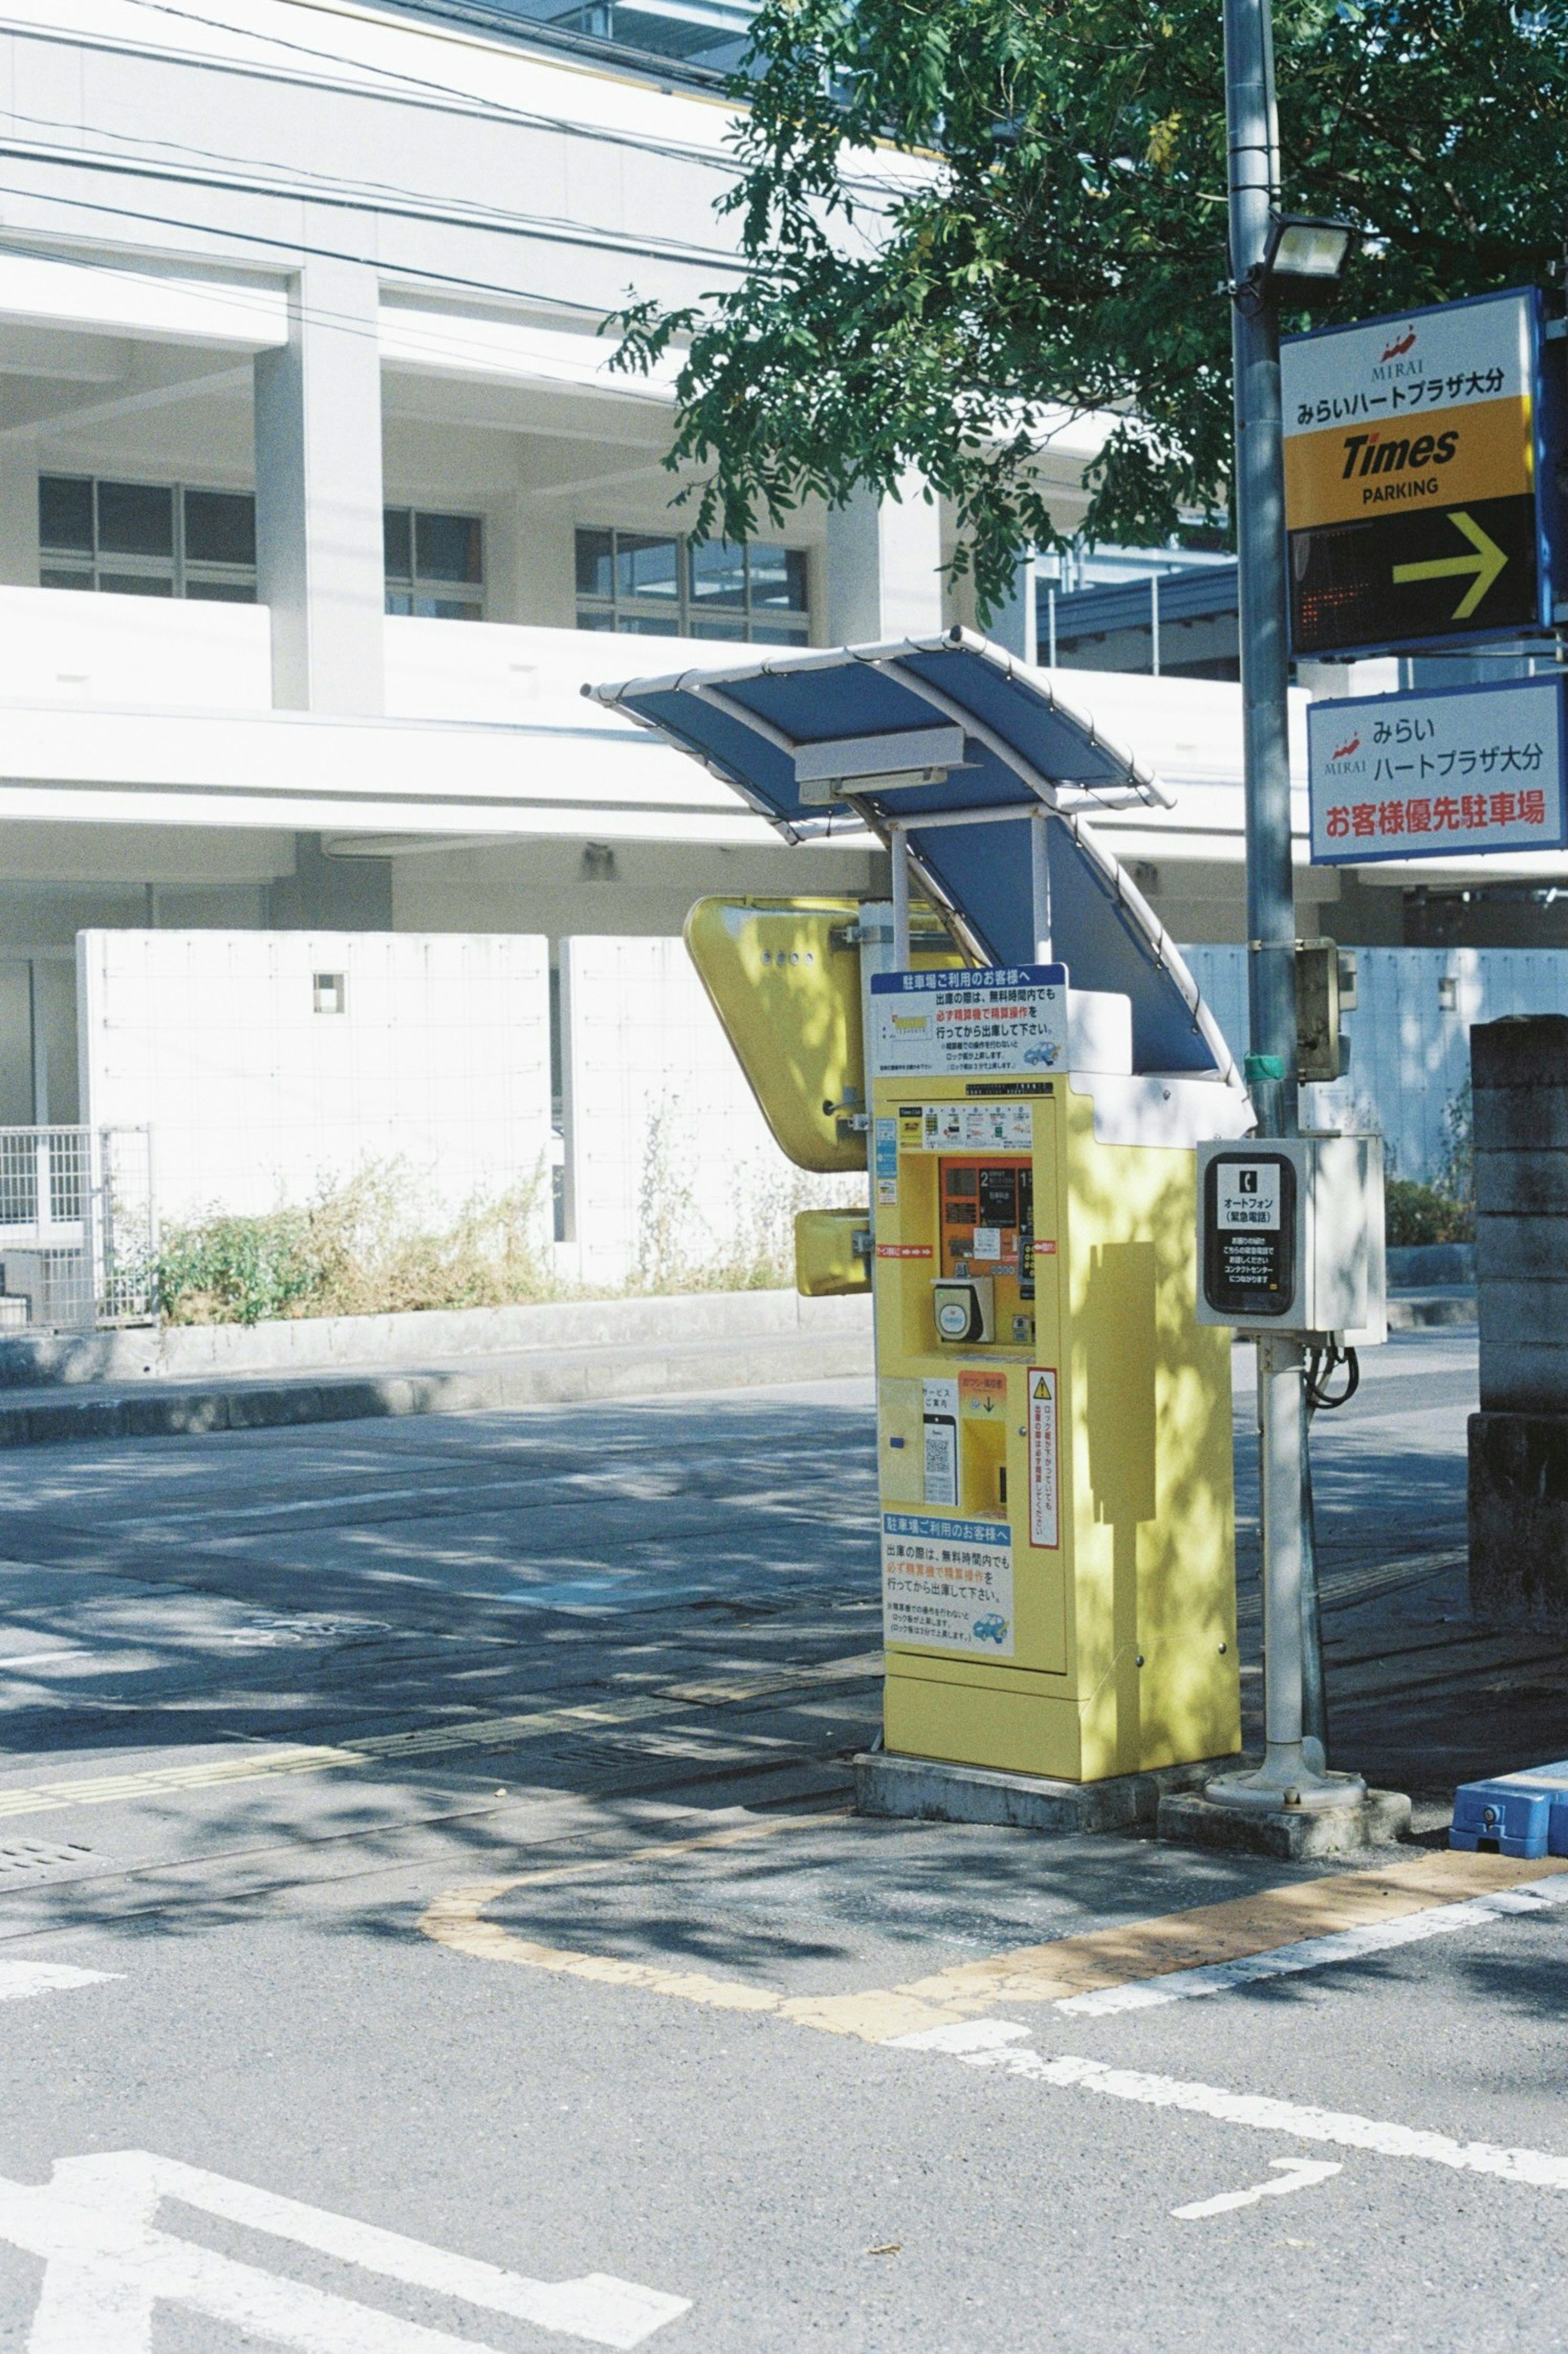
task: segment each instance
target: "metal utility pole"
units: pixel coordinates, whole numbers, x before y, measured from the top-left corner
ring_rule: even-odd
[[[1277,316],[1267,281],[1270,234],[1279,183],[1270,0],[1224,0],[1235,427],[1234,486],[1239,566],[1238,615],[1244,726],[1250,1044],[1245,1074],[1263,1138],[1298,1134],[1296,936],[1290,830],[1283,448]],[[1257,1775],[1221,1776],[1207,1787],[1211,1799],[1245,1808],[1355,1804],[1365,1793],[1356,1777],[1325,1778],[1303,1754],[1306,1632],[1303,1615],[1307,1424],[1304,1349],[1299,1338],[1284,1334],[1258,1340],[1266,1757]]]

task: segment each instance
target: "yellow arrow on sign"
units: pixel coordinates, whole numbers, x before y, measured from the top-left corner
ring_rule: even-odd
[[[1469,542],[1475,553],[1393,566],[1392,578],[1395,585],[1432,579],[1474,576],[1451,617],[1457,620],[1469,618],[1506,566],[1509,557],[1467,511],[1454,510],[1449,518]]]

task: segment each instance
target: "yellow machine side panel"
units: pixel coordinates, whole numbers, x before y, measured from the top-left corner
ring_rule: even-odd
[[[832,943],[858,917],[858,903],[849,899],[734,900],[715,897],[696,902],[683,928],[688,951],[779,1146],[797,1165],[818,1172],[864,1171],[864,1136],[837,1131],[842,1112],[864,1108],[860,962],[853,947]]]
[[[1017,1689],[921,1676],[904,1655],[891,1656],[885,1697],[885,1744],[889,1751],[1009,1772],[1075,1781],[1089,1778],[1081,1761],[1080,1713],[1075,1702],[1064,1695],[1042,1695]]]
[[[1071,1638],[1082,1710],[1085,1778],[1232,1754],[1241,1745],[1234,1616],[1234,1514],[1229,1334],[1195,1323],[1195,1161],[1192,1151],[1097,1143],[1090,1098],[1069,1093],[1065,1288],[1071,1340],[1069,1387],[1075,1543]]]
[[[794,1221],[794,1245],[797,1289],[808,1298],[851,1295],[869,1291],[871,1285],[870,1261],[858,1247],[869,1235],[869,1213],[863,1207],[814,1209],[797,1213]]]
[[[866,1141],[863,1133],[840,1127],[840,1120],[866,1108],[859,953],[844,937],[862,913],[857,900],[831,898],[733,899],[710,896],[693,906],[683,928],[687,949],[776,1141],[797,1165],[821,1172],[865,1171]],[[944,932],[917,938],[913,962],[921,970],[957,967],[964,959]]]

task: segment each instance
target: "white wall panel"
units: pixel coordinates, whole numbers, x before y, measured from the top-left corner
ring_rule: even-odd
[[[793,1168],[774,1143],[680,938],[577,937],[562,941],[561,957],[568,1234],[579,1250],[584,1277],[611,1280],[639,1271],[649,1280],[667,1280],[787,1251],[793,1210],[808,1204],[863,1200],[864,1179],[810,1176]]]
[[[412,1191],[436,1209],[541,1174],[540,1220],[547,1237],[550,1090],[547,943],[533,936],[90,931],[78,936],[84,1119],[96,1124],[151,1124],[159,1214],[185,1219],[213,1207],[249,1213],[297,1202],[374,1162],[402,1161]],[[315,1012],[313,975],[344,975],[344,1012]]]

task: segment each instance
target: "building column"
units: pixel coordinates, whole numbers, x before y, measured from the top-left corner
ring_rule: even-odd
[[[992,642],[1028,665],[1034,665],[1038,660],[1036,614],[1036,565],[1032,552],[1017,559],[1012,592],[1006,602],[993,614],[987,634]]]
[[[288,345],[259,355],[254,366],[259,597],[271,609],[273,699],[277,707],[370,715],[384,709],[384,582],[381,397],[376,271],[366,264],[322,259],[308,260],[292,283]]]
[[[35,432],[12,432],[0,444],[0,585],[37,588],[39,581],[39,540],[37,438]]]
[[[868,488],[857,491],[844,508],[831,510],[826,522],[826,636],[831,644],[863,644],[938,635],[943,628],[940,505],[925,500],[918,476],[906,475],[896,499],[883,498]]]

